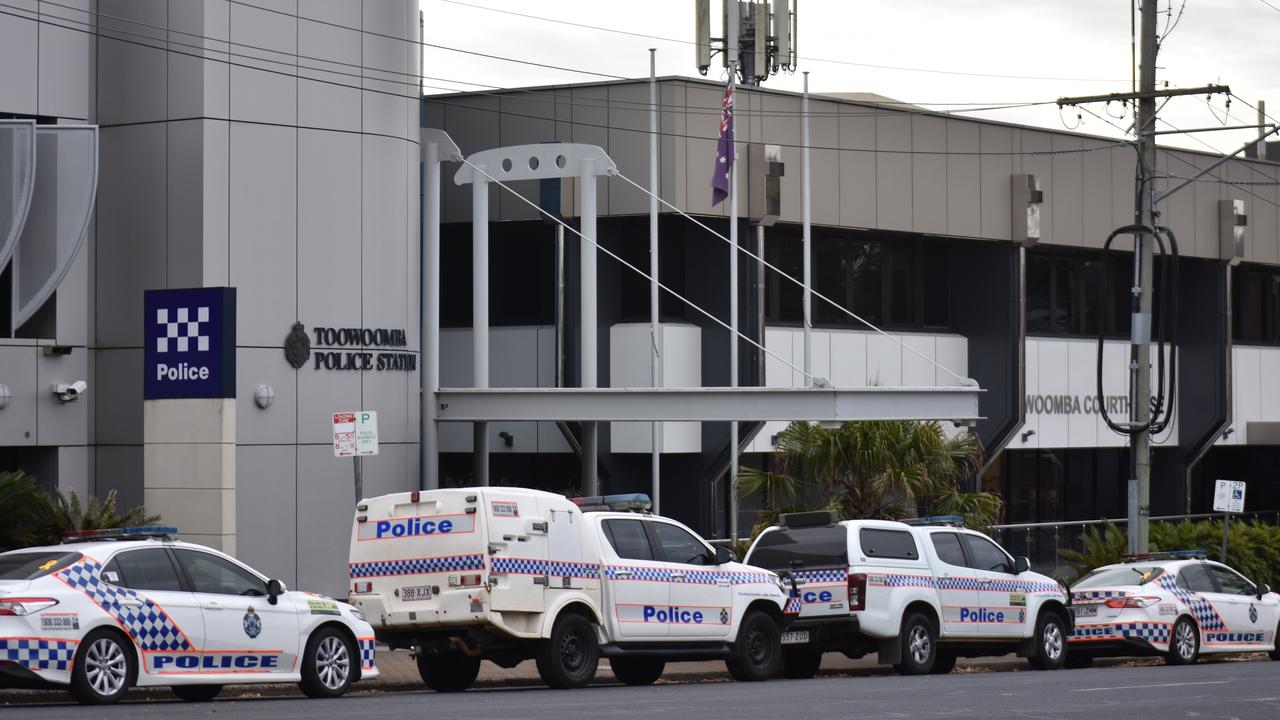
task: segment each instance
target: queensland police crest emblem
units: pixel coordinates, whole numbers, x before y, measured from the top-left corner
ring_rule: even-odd
[[[730,619],[729,614],[727,609],[722,608],[720,614],[720,620],[722,624],[728,624]]]
[[[1251,623],[1257,623],[1258,613],[1255,606],[1251,604],[1249,610],[1249,616]]]
[[[246,612],[243,618],[243,628],[246,635],[252,639],[257,637],[262,632],[262,626],[260,617],[255,611],[253,607],[249,607]]]
[[[284,351],[286,359],[294,369],[300,369],[310,358],[311,345],[304,326],[301,322],[295,322],[285,341]]]

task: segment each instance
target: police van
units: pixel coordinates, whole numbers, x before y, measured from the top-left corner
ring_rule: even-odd
[[[411,648],[425,685],[437,691],[462,691],[473,684],[483,659],[507,668],[533,658],[543,681],[556,688],[582,687],[594,678],[600,657],[608,658],[615,677],[627,684],[653,684],[670,661],[723,659],[738,680],[764,680],[781,669],[780,634],[789,593],[776,573],[735,563],[726,549],[713,547],[679,522],[650,514],[645,495],[606,496],[572,501],[558,494],[518,488],[482,487],[397,493],[359,501],[351,536],[349,601],[366,614],[379,639],[393,648]]]
[[[958,658],[1017,652],[1038,669],[1056,669],[1063,665],[1072,625],[1064,589],[1051,578],[1030,571],[1027,558],[1013,558],[986,535],[964,528],[960,517],[925,518],[911,523],[877,520],[838,520],[832,511],[784,514],[780,525],[768,528],[759,535],[743,561],[765,569],[793,573],[798,616],[783,635],[784,673],[789,677],[812,677],[818,671],[823,653],[834,650],[855,658],[876,651],[882,664],[890,664],[904,674],[947,673]]]

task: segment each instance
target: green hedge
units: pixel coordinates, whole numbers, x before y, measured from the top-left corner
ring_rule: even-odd
[[[1150,524],[1149,541],[1150,551],[1197,549],[1206,551],[1209,558],[1230,565],[1251,580],[1268,584],[1275,588],[1280,587],[1280,527],[1258,521],[1232,521],[1229,527],[1228,555],[1225,560],[1221,557],[1222,523],[1219,519],[1193,522],[1154,522]],[[1127,547],[1126,532],[1110,523],[1100,528],[1091,528],[1083,534],[1081,549],[1062,550],[1061,555],[1073,569],[1077,577],[1099,566],[1120,562]]]

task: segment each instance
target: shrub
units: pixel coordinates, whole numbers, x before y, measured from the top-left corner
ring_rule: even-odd
[[[1229,527],[1228,553],[1225,559],[1221,557],[1222,524],[1220,520],[1151,522],[1149,533],[1149,547],[1152,552],[1191,549],[1204,550],[1209,558],[1230,565],[1251,580],[1277,587],[1280,583],[1280,527],[1255,520],[1232,522]],[[1095,568],[1120,561],[1127,548],[1127,533],[1110,523],[1090,528],[1081,536],[1082,548],[1068,549],[1059,551],[1078,577]]]

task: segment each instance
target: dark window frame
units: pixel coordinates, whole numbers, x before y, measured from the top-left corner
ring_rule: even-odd
[[[166,547],[133,547],[124,549],[112,555],[102,567],[99,572],[99,578],[110,586],[145,592],[191,592],[191,585],[184,570],[180,566],[170,549]],[[127,584],[127,578],[122,578],[126,582],[112,581],[106,577],[106,572],[115,572],[124,573],[118,566],[119,558],[146,553],[158,553],[164,556],[168,561],[178,585],[178,589],[146,588]]]
[[[660,561],[658,547],[654,539],[647,529],[645,521],[635,518],[608,518],[601,522],[611,549],[619,559],[640,562],[653,562]],[[613,525],[614,523],[633,522],[639,525],[643,537],[648,547],[650,558],[636,558],[623,555],[614,536]]]
[[[651,520],[644,522],[644,526],[649,534],[651,544],[658,552],[657,561],[674,564],[707,566],[712,565],[715,551],[701,538],[695,533],[673,523]],[[662,541],[658,534],[658,529],[661,525],[683,533],[694,539],[695,543],[705,552],[700,557],[703,562],[693,562],[684,560],[674,559],[668,556],[666,545]]]
[[[920,551],[915,536],[908,530],[895,530],[887,528],[864,527],[859,529],[858,537],[860,550],[869,558],[874,557],[878,559],[894,559],[920,561]],[[873,543],[868,541],[868,534],[882,536],[886,538],[891,535],[905,537],[911,544],[911,551],[907,554],[883,554],[876,552],[876,548],[870,547]]]

